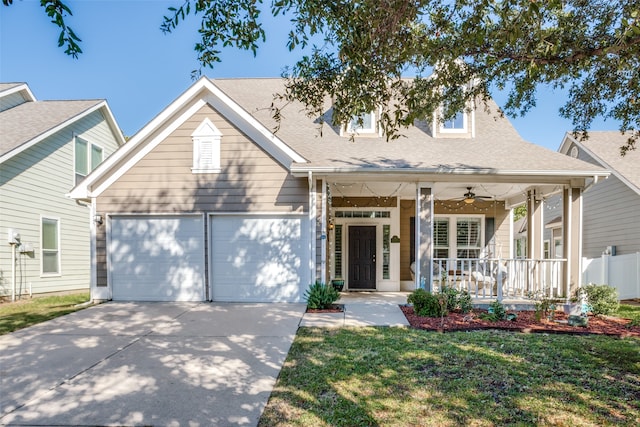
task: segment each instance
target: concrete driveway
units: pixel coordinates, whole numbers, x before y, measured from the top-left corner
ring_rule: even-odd
[[[305,309],[304,304],[119,303],[112,302],[93,307],[0,337],[0,425],[33,426],[211,426],[256,426],[290,347]]]

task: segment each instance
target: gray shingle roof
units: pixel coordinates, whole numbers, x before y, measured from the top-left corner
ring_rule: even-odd
[[[624,145],[631,134],[623,134],[618,131],[588,131],[589,139],[578,142],[596,156],[603,162],[605,167],[609,167],[614,171],[620,174],[636,187],[637,191],[640,191],[640,146],[634,150],[628,151],[624,157],[620,155],[620,147]]]
[[[498,106],[492,102],[490,114],[480,107],[475,110],[475,138],[435,138],[431,136],[428,126],[414,126],[400,132],[405,136],[397,140],[387,142],[384,137],[360,137],[352,141],[347,137],[340,136],[340,130],[325,123],[320,134],[317,121],[307,117],[301,104],[289,104],[282,112],[281,127],[275,135],[310,162],[307,166],[335,168],[345,167],[410,169],[414,168],[447,171],[466,169],[474,170],[529,171],[601,171],[598,167],[531,143],[524,141],[506,118],[497,117]],[[213,83],[271,131],[277,127],[269,109],[274,94],[283,92],[283,79],[214,79]],[[330,103],[326,103],[325,118],[329,119]]]
[[[0,93],[5,91],[19,86],[24,85],[24,83],[0,83]]]
[[[46,101],[26,102],[10,109],[0,112],[0,156],[13,150],[79,115],[104,101],[100,100],[72,100],[70,101]]]

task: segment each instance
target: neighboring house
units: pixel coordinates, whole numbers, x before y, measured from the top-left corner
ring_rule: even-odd
[[[0,91],[0,296],[43,293],[89,289],[91,276],[90,233],[93,223],[90,219],[90,206],[67,197],[67,193],[93,169],[125,142],[105,100],[37,101],[26,83],[1,83]]]
[[[343,279],[348,290],[396,291],[424,287],[434,290],[446,280],[472,290],[476,296],[488,298],[523,295],[536,288],[561,296],[580,284],[580,243],[582,189],[590,183],[609,174],[600,167],[524,142],[492,102],[493,115],[482,108],[460,113],[454,121],[419,123],[403,131],[405,137],[388,142],[377,127],[377,111],[343,126],[318,128],[319,120],[308,119],[299,103],[283,109],[278,131],[269,109],[275,93],[284,91],[282,79],[234,79],[212,80],[203,77],[175,100],[75,188],[69,196],[92,205],[93,214],[103,220],[96,228],[93,298],[121,300],[238,301],[301,301],[310,282]],[[557,191],[563,192],[565,260],[542,260],[542,199]],[[528,202],[528,252],[535,262],[514,258],[512,207]],[[331,105],[327,100],[324,121],[330,123]]]
[[[611,176],[593,186],[584,196],[583,243],[583,255],[588,258],[596,258],[609,249],[615,251],[614,255],[622,255],[640,252],[640,149],[628,151],[624,157],[619,150],[626,142],[630,135],[622,134],[618,131],[589,131],[589,139],[581,141],[567,132],[559,149],[562,154],[585,161],[611,171]]]

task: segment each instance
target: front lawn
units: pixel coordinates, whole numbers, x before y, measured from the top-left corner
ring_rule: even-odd
[[[403,328],[350,328],[338,329],[300,328],[260,422],[260,426],[397,426],[426,425],[449,426],[468,425],[487,426],[520,425],[637,425],[640,421],[640,340],[636,338],[621,339],[601,336],[581,336],[542,334],[525,334],[494,331],[439,333]]]
[[[88,292],[82,293],[44,297],[37,297],[30,299],[19,300],[15,302],[8,302],[0,303],[0,335],[6,334],[13,331],[20,329],[76,311],[84,307],[75,307],[77,305],[88,301],[90,297]]]
[[[615,315],[617,317],[628,319],[631,319],[633,324],[637,324],[640,325],[640,306],[637,305],[621,304]]]

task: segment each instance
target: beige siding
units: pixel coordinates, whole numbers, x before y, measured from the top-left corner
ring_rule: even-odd
[[[74,134],[102,147],[105,158],[117,149],[117,142],[100,111],[96,111],[5,162],[0,169],[0,234],[6,237],[7,227],[19,230],[23,242],[33,245],[34,254],[20,255],[17,283],[27,292],[31,284],[34,293],[66,291],[89,288],[90,266],[89,238],[90,209],[64,196],[74,185]],[[60,219],[60,243],[61,275],[54,277],[41,277],[41,248],[40,225],[42,216]],[[10,245],[0,245],[0,294],[11,294],[11,264]]]
[[[97,211],[103,214],[126,213],[187,213],[200,212],[204,213],[219,212],[308,212],[308,182],[306,178],[295,178],[279,163],[211,107],[206,105],[162,141],[125,173],[97,198]],[[192,174],[193,144],[191,135],[206,117],[223,133],[221,141],[221,173]],[[106,256],[105,227],[100,227],[97,244],[98,262],[98,285],[106,287]],[[187,110],[190,106],[185,106],[175,117]],[[159,134],[163,129],[158,129],[150,139]]]
[[[446,201],[436,201],[435,205],[434,214],[439,215],[481,214],[488,218],[495,218],[496,254],[492,254],[492,256],[507,258],[509,254],[509,238],[510,234],[509,225],[509,212],[504,209],[504,202],[488,203],[483,203],[483,209],[487,209],[481,212],[472,206],[462,205],[455,202],[451,203]],[[410,262],[411,256],[410,246],[411,236],[410,237],[411,218],[415,216],[415,202],[412,200],[401,200],[400,207],[400,231],[401,235],[400,248],[401,280],[411,280]]]
[[[208,105],[201,109],[138,162],[103,193],[97,200],[99,212],[149,212],[153,213],[198,212],[242,212],[257,211],[280,212],[303,212],[306,208],[308,196],[306,179],[297,179],[288,174],[287,170]],[[222,133],[221,148],[221,173],[195,174],[191,172],[193,153],[191,134],[205,118],[209,118]]]

